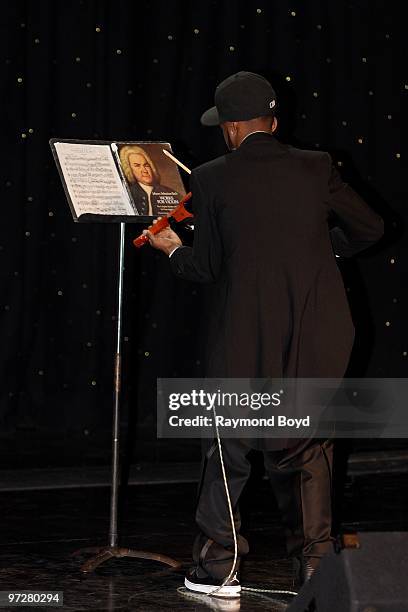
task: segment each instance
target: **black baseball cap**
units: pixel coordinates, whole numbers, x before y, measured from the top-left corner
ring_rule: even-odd
[[[274,115],[277,107],[276,95],[270,83],[263,76],[251,72],[241,71],[230,76],[224,80],[216,87],[214,99],[216,105],[203,113],[200,120],[202,125],[207,126],[215,126],[226,121],[243,121],[263,116]]]

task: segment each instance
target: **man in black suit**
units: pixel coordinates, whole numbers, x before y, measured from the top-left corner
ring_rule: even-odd
[[[214,295],[208,339],[207,377],[231,378],[342,378],[347,367],[354,339],[354,329],[343,283],[333,248],[341,255],[351,255],[375,243],[383,235],[383,221],[340,176],[327,152],[303,150],[280,143],[274,136],[277,126],[275,93],[268,81],[256,73],[240,72],[226,79],[215,90],[215,106],[201,117],[203,125],[220,125],[230,152],[195,169],[191,177],[195,226],[193,248],[183,246],[175,233],[168,229],[156,236],[148,232],[150,243],[170,256],[170,266],[177,277],[193,281],[213,284]],[[260,439],[257,448],[264,451],[265,464],[286,526],[288,553],[300,561],[304,580],[309,577],[331,545],[331,496],[332,442],[328,440]],[[196,515],[200,531],[192,551],[196,566],[187,576],[185,584],[191,590],[208,593],[229,575],[234,555],[234,546],[217,446],[207,449]],[[250,447],[248,440],[224,439],[223,444],[224,460],[237,532],[240,526],[237,503],[250,471],[247,457]],[[238,596],[240,591],[239,579],[235,575],[223,586],[217,595]],[[248,551],[247,541],[238,534],[239,557]],[[328,225],[334,218],[336,226],[331,237]]]

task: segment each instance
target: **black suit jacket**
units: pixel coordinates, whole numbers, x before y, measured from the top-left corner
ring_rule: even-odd
[[[206,375],[210,377],[244,378],[283,377],[342,377],[347,367],[354,339],[354,329],[342,278],[336,262],[327,221],[335,215],[337,228],[332,239],[339,255],[351,255],[375,243],[383,235],[383,221],[350,186],[343,182],[328,153],[298,149],[281,143],[271,134],[256,133],[247,137],[238,149],[202,165],[193,171],[191,186],[195,226],[193,247],[183,247],[176,250],[170,259],[172,269],[179,278],[213,284],[213,302],[208,314],[208,351]]]

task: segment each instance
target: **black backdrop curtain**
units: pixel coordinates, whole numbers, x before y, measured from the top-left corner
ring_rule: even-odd
[[[387,219],[387,237],[379,247],[342,266],[358,329],[352,373],[396,377],[407,376],[407,246],[403,232],[406,207],[405,147],[408,88],[402,12],[397,3],[376,1],[226,1],[210,2],[98,0],[45,1],[19,0],[1,5],[2,112],[1,183],[2,230],[0,244],[1,278],[1,361],[0,416],[3,430],[25,427],[66,430],[99,429],[110,425],[115,322],[118,227],[73,223],[48,145],[48,138],[170,140],[177,155],[192,167],[225,151],[219,130],[200,127],[199,116],[212,103],[215,85],[226,76],[241,69],[260,72],[271,80],[279,96],[279,139],[297,146],[329,150],[346,179]],[[154,442],[155,382],[157,376],[187,376],[200,373],[200,353],[197,333],[202,303],[202,288],[172,279],[165,257],[147,248],[137,253],[130,243],[139,228],[127,226],[126,251],[124,346],[125,354],[124,405]],[[250,201],[246,222],[250,228]]]

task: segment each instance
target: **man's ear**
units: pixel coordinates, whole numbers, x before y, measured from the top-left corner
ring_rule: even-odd
[[[273,120],[272,127],[271,132],[272,130],[272,133],[276,131],[277,129],[278,124],[278,120],[276,116],[275,116]]]

